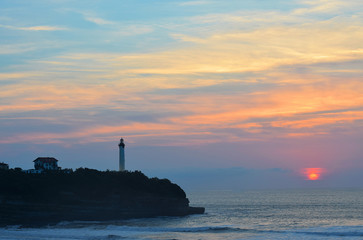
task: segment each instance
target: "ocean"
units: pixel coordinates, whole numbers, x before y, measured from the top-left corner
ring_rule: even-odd
[[[93,240],[116,239],[169,239],[228,239],[299,239],[309,240],[314,239],[363,239],[363,190],[343,189],[338,190],[326,189],[319,189],[308,190],[270,190],[248,191],[211,191],[187,193],[192,206],[202,206],[206,208],[206,213],[202,215],[194,215],[183,217],[163,217],[144,219],[135,219],[119,221],[97,222],[62,222],[57,225],[38,228],[22,228],[18,226],[12,226],[0,229],[0,240],[44,240]]]

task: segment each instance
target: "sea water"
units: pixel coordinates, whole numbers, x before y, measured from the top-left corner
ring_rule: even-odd
[[[128,239],[259,239],[363,239],[363,190],[315,190],[278,190],[242,191],[238,192],[230,191],[211,191],[187,193],[192,205],[197,206],[203,206],[207,209],[205,214],[182,217],[163,217],[144,219],[135,219],[119,221],[97,222],[62,222],[55,226],[50,226],[39,228],[24,228],[17,226],[11,226],[0,229],[0,239],[15,240],[23,239],[52,240],[71,240],[76,239],[83,240]]]

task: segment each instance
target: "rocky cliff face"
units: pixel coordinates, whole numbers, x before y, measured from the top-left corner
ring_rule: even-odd
[[[74,172],[52,172],[41,174],[27,174],[17,171],[4,171],[0,173],[0,225],[12,225],[16,224],[35,225],[53,224],[62,221],[82,220],[93,221],[162,216],[182,216],[197,213],[204,213],[204,208],[194,208],[189,206],[189,202],[183,190],[178,186],[165,179],[148,178],[140,172],[102,172],[86,169],[81,169]]]

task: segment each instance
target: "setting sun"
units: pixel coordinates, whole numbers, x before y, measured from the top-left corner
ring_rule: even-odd
[[[315,173],[310,173],[312,174],[309,174],[308,178],[311,180],[315,180],[319,179],[319,175]]]
[[[307,180],[312,180],[312,181],[321,179],[321,174],[323,171],[323,169],[321,168],[306,168],[303,170],[303,174],[307,177]]]

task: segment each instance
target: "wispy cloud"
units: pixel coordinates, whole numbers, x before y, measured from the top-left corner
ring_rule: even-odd
[[[90,22],[94,23],[98,25],[113,25],[116,23],[108,20],[107,20],[97,17],[87,16],[86,14],[85,19],[86,20]]]
[[[178,4],[181,6],[193,6],[202,5],[209,4],[212,2],[210,1],[201,0],[199,1],[188,1],[180,3]]]
[[[32,31],[59,31],[68,30],[68,28],[56,26],[45,26],[47,25],[37,26],[21,27],[6,25],[0,25],[0,27],[1,27],[14,30]]]
[[[99,16],[96,11],[86,11],[88,10],[83,11],[75,10],[71,10],[82,16],[84,20],[95,24],[98,25],[102,26],[103,25],[113,25],[117,24],[117,22],[108,20]]]
[[[112,36],[117,37],[130,36],[134,36],[146,34],[150,33],[154,31],[154,27],[145,25],[141,25],[131,24],[133,25],[123,26],[117,26],[114,32],[112,32]]]
[[[149,41],[158,41],[157,47],[133,51],[96,51],[72,49],[56,56],[26,62],[26,67],[37,74],[36,78],[29,73],[13,72],[0,74],[0,79],[20,79],[24,82],[15,82],[0,89],[1,102],[0,113],[7,114],[52,111],[56,114],[63,111],[108,112],[99,116],[95,115],[93,124],[113,117],[125,122],[122,126],[116,123],[80,126],[65,133],[28,133],[26,137],[12,136],[2,141],[9,142],[38,140],[43,143],[49,139],[53,142],[61,142],[70,139],[77,142],[94,141],[112,141],[117,134],[124,133],[134,141],[149,138],[158,139],[157,144],[197,144],[224,141],[261,141],[272,138],[328,136],[338,128],[362,121],[363,85],[357,77],[363,71],[359,68],[351,69],[349,61],[362,61],[363,30],[360,16],[349,17],[339,16],[322,20],[318,17],[304,17],[299,7],[289,12],[268,11],[249,12],[243,11],[220,14],[212,14],[183,18],[184,23],[163,29],[165,36],[172,37],[161,44],[157,38],[149,37],[141,38],[140,46]],[[156,27],[160,25],[143,22],[123,27],[119,22],[99,18],[96,13],[79,13],[86,21],[109,26],[104,28],[104,34],[115,39],[121,36],[134,36],[161,30]],[[310,1],[301,6],[315,13],[340,6],[342,2],[319,1],[315,4]],[[209,3],[208,1],[189,1],[181,4],[192,6]],[[141,113],[146,116],[141,120],[131,119],[130,115]],[[33,31],[47,30],[46,26],[37,26]],[[187,140],[179,140],[178,136],[194,136]]]
[[[350,19],[337,17],[332,19],[308,21],[303,24],[284,24],[284,18],[280,19],[271,27],[269,23],[256,28],[243,30],[231,29],[218,29],[207,35],[174,33],[170,35],[179,42],[178,48],[156,51],[146,54],[130,54],[119,56],[112,54],[102,54],[107,58],[107,62],[113,61],[116,66],[120,62],[119,74],[183,74],[206,73],[218,73],[264,71],[278,68],[280,66],[290,66],[298,64],[314,64],[328,62],[340,62],[362,58],[360,43],[363,39],[362,29],[359,18]],[[120,31],[116,31],[112,34],[127,35],[141,34],[153,31],[153,29],[136,26]],[[99,55],[95,56],[91,53],[86,54],[75,54],[66,57],[73,58],[94,59],[102,64],[103,57]],[[326,40],[329,35],[329,41]]]
[[[294,10],[293,14],[306,14],[327,13],[342,12],[344,8],[349,8],[354,7],[360,4],[359,1],[354,0],[352,1],[330,0],[303,0],[299,2],[307,7],[305,7]]]
[[[15,44],[2,44],[0,50],[0,55],[15,54],[23,53],[35,50],[39,48],[35,45],[33,44],[19,44],[13,43]]]
[[[27,78],[41,75],[41,74],[33,72],[15,72],[11,73],[0,73],[0,82],[1,80],[18,79],[25,79]]]

